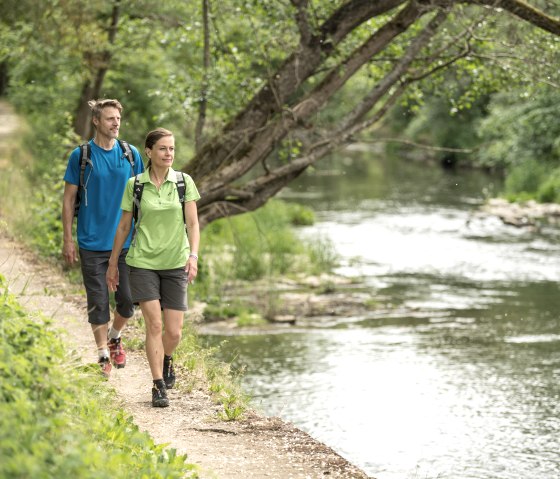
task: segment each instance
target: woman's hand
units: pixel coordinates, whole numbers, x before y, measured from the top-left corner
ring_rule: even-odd
[[[193,284],[195,279],[197,275],[198,267],[198,257],[191,255],[188,259],[185,268],[186,273],[187,271],[187,284]]]
[[[106,274],[106,281],[109,291],[115,292],[119,283],[119,273],[118,266],[109,264]]]

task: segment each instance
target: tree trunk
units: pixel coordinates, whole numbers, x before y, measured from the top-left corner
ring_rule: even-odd
[[[93,136],[93,126],[91,120],[91,111],[87,101],[94,99],[99,99],[105,76],[109,68],[112,57],[111,50],[107,49],[98,57],[93,56],[89,59],[90,67],[93,73],[92,77],[87,79],[82,86],[82,90],[74,119],[74,130],[82,139],[87,140]],[[120,15],[120,8],[121,0],[115,0],[113,6],[111,20],[108,31],[108,43],[110,47],[114,44],[118,28],[118,24]]]
[[[200,97],[199,113],[195,130],[195,151],[199,152],[203,143],[203,134],[206,118],[207,105],[208,75],[210,64],[210,43],[209,20],[209,0],[202,0],[203,22],[203,74]]]

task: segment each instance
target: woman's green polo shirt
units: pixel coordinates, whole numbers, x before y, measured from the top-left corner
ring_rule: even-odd
[[[155,270],[163,270],[184,267],[187,262],[190,250],[183,217],[182,206],[179,200],[176,175],[175,171],[169,167],[167,177],[159,189],[150,181],[149,169],[140,175],[139,181],[144,184],[140,205],[141,213],[139,217],[138,226],[134,240],[129,249],[126,259],[127,264],[134,267]],[[133,193],[135,178],[133,177],[128,180],[121,203],[121,210],[133,212]],[[185,180],[185,202],[200,200],[200,195],[190,175],[184,174]]]

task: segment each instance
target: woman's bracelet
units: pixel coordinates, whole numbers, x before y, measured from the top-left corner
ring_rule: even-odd
[[[195,253],[191,253],[190,252],[189,257],[193,257],[194,258],[198,261],[198,255]]]

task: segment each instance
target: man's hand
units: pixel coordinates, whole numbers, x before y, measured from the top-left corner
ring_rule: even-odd
[[[109,291],[115,292],[119,283],[119,273],[118,266],[116,266],[109,264],[106,274],[106,281]]]
[[[65,260],[67,264],[72,265],[78,261],[78,256],[76,247],[74,241],[65,241],[63,245],[63,249],[62,253]]]

